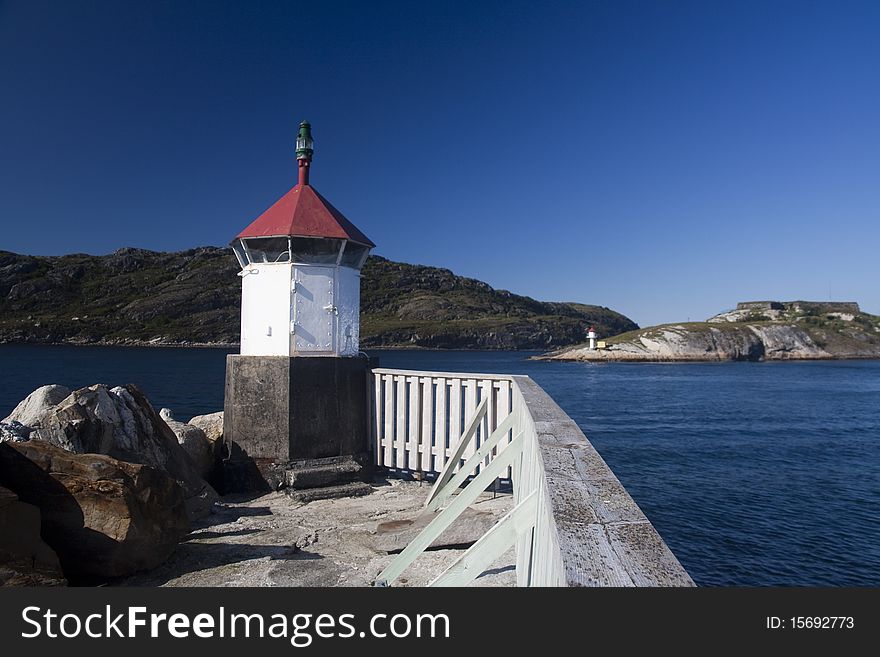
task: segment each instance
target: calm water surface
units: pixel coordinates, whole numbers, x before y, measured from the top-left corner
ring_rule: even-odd
[[[525,352],[374,351],[384,367],[459,371],[527,374],[534,379],[575,419],[700,585],[880,585],[880,361],[766,363],[604,364],[528,362]],[[75,387],[101,382],[113,385],[131,382],[140,385],[156,407],[169,406],[180,419],[222,409],[226,349],[0,346],[0,366],[5,374],[0,393],[0,418],[32,389],[50,382]]]

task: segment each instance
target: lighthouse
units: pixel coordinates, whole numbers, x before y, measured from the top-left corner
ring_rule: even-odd
[[[588,348],[591,350],[595,350],[597,345],[596,346],[597,335],[596,330],[594,326],[590,326],[587,332],[588,344]]]
[[[356,356],[358,352],[359,322],[360,269],[374,244],[309,184],[309,176],[314,150],[310,124],[302,121],[296,143],[298,183],[236,237],[232,245],[241,267],[239,275],[242,279],[241,354],[255,356],[307,356],[326,357]]]
[[[297,184],[248,225],[235,238],[231,245],[240,266],[241,292],[241,353],[228,356],[225,393],[224,435],[255,462],[270,487],[309,487],[303,472],[334,471],[360,471],[350,461],[367,463],[368,439],[367,379],[372,362],[359,352],[360,271],[374,243],[309,184],[314,148],[310,123],[301,122],[296,140]],[[332,483],[334,478],[321,475],[317,485]]]

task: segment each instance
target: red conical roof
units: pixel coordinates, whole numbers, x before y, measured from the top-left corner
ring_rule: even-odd
[[[298,236],[348,239],[373,248],[374,243],[368,238],[323,197],[308,184],[298,184],[289,191],[242,231],[236,238],[247,238],[277,236]]]

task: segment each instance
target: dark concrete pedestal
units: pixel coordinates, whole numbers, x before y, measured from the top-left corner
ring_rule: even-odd
[[[378,366],[377,360],[360,357],[344,358],[228,355],[225,392],[224,438],[238,445],[246,457],[253,460],[270,488],[306,488],[304,482],[314,480],[318,488],[350,482],[354,479],[367,480],[370,474],[369,439],[370,397],[369,376],[371,368]]]

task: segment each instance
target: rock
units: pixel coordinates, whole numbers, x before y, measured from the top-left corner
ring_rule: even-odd
[[[111,388],[101,384],[75,390],[57,405],[48,407],[29,426],[34,428],[31,439],[42,440],[77,454],[91,453],[108,455],[120,460],[148,465],[168,474],[182,486],[187,502],[187,507],[191,520],[210,514],[214,502],[219,500],[217,493],[201,476],[193,461],[179,443],[175,434],[135,385]]]
[[[34,430],[14,420],[8,423],[4,422],[0,423],[0,442],[20,442],[28,440],[30,435]]]
[[[41,536],[41,512],[36,506],[20,501],[17,495],[7,488],[0,487],[0,586],[53,586],[66,585],[59,558],[52,548],[44,542]]]
[[[36,389],[20,402],[8,417],[3,420],[4,424],[16,421],[26,426],[32,427],[47,410],[63,401],[71,392],[69,388],[61,385],[51,384]]]
[[[221,451],[223,442],[223,430],[224,412],[220,411],[214,413],[196,416],[190,419],[188,423],[201,429],[209,442],[216,446],[218,453]]]
[[[69,579],[80,582],[96,578],[119,577],[155,567],[165,561],[189,529],[183,490],[173,479],[155,468],[95,454],[76,454],[42,441],[32,440],[27,442],[0,444],[0,484],[16,493],[21,501],[38,507],[42,516],[42,536],[58,555],[64,572]]]
[[[207,480],[212,477],[217,463],[217,455],[215,445],[209,442],[204,432],[201,428],[175,420],[170,409],[164,408],[160,410],[160,416],[175,434],[178,442],[189,456],[202,478]]]

